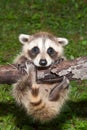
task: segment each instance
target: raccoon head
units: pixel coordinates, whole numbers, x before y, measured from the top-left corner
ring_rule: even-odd
[[[40,67],[47,67],[49,66],[56,60],[60,57],[63,57],[63,52],[64,52],[63,50],[64,46],[68,44],[68,40],[65,38],[56,37],[51,34],[44,32],[39,32],[41,33],[37,33],[33,35],[20,34],[19,36],[19,40],[23,45],[22,51],[23,55],[33,62],[35,66]]]

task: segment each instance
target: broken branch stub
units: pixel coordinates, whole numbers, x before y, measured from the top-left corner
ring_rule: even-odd
[[[18,79],[21,78],[21,74],[20,73],[16,67],[17,66],[11,65],[1,65],[0,68],[0,84],[12,84],[16,82],[17,82]]]

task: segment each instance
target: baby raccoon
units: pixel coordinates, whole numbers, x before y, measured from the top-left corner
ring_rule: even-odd
[[[68,97],[69,87],[69,83],[68,79],[64,77],[62,81],[57,83],[43,84],[37,84],[36,80],[36,76],[35,68],[37,69],[45,69],[50,67],[58,58],[65,59],[63,52],[65,52],[63,50],[64,46],[68,44],[68,40],[65,38],[61,38],[53,36],[53,35],[46,32],[40,32],[33,35],[28,35],[22,34],[19,36],[19,40],[23,45],[21,53],[19,54],[15,60],[15,63],[18,64],[22,65],[25,64],[25,66],[24,70],[25,70],[27,74],[22,77],[17,83],[13,85],[13,95],[19,105],[22,105],[25,109],[27,111],[28,115],[30,115],[35,119],[43,122],[44,121],[48,121],[57,116],[60,112],[61,108],[67,99]],[[27,61],[31,61],[34,65],[34,66],[30,63],[29,65]]]

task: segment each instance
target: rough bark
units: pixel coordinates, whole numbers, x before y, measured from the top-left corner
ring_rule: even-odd
[[[17,65],[0,65],[0,84],[11,84],[17,82],[18,79],[22,76],[20,72],[18,70],[16,66]]]
[[[87,55],[86,57],[82,57],[72,60],[68,61],[64,61],[59,64],[54,65],[49,68],[50,69],[42,70],[37,70],[37,76],[36,78],[38,83],[46,83],[59,82],[57,81],[61,80],[62,77],[65,76],[70,80],[78,80],[78,79],[82,80],[87,79]],[[11,84],[17,82],[17,80],[21,78],[22,74],[20,73],[16,67],[16,65],[2,65],[4,66],[0,66],[0,84]]]
[[[39,82],[55,82],[61,79],[62,76],[66,76],[69,80],[82,80],[87,79],[87,56],[83,57],[82,57],[69,61],[64,61],[61,63],[57,65],[52,65],[54,66],[49,69],[50,70],[41,71],[41,70],[37,72],[37,78]]]

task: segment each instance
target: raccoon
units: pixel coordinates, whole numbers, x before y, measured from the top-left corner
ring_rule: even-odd
[[[26,71],[26,75],[23,76],[17,83],[13,85],[13,89],[12,92],[15,99],[18,104],[23,106],[25,109],[28,115],[32,116],[33,118],[33,119],[41,121],[49,121],[57,116],[60,112],[63,105],[68,98],[69,88],[69,81],[65,76],[60,82],[56,83],[52,83],[38,84],[36,81],[36,74],[35,69],[44,69],[48,68],[59,58],[66,60],[65,56],[64,55],[64,46],[68,44],[68,40],[65,38],[63,38],[57,37],[49,33],[45,32],[40,32],[32,35],[20,34],[19,36],[19,40],[23,45],[21,53],[15,58],[14,63],[22,65],[24,64],[25,65],[24,70]],[[34,65],[34,66],[30,63],[29,65],[28,62],[28,61],[32,62]]]

